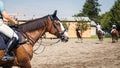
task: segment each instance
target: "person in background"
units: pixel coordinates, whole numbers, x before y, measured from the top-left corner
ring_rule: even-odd
[[[113,30],[114,31],[116,28],[117,30],[117,26],[114,24],[113,23],[111,30],[111,34]]]
[[[105,33],[102,29],[101,25],[98,23],[96,26],[97,31],[99,31],[103,32],[104,35]]]
[[[102,29],[100,24],[98,23],[96,26],[97,31],[101,30],[100,31],[102,30],[100,29]]]
[[[14,57],[12,56],[10,56],[11,51],[15,45],[16,42],[18,42],[18,37],[16,33],[7,25],[3,22],[3,18],[4,18],[10,22],[16,24],[17,24],[17,21],[16,21],[9,16],[5,10],[4,5],[4,3],[0,0],[0,32],[4,34],[5,35],[10,38],[10,39],[7,44],[7,48],[5,48],[5,51],[2,57],[2,60],[5,61],[10,60],[14,60]]]
[[[117,29],[116,25],[114,23],[112,26],[112,29]]]

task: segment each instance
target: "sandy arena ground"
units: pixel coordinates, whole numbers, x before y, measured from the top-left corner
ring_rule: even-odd
[[[41,45],[39,49],[36,51],[38,54],[37,56],[35,53],[31,62],[32,64],[32,68],[120,68],[120,42],[115,43],[111,43],[111,39],[106,39],[102,42],[101,42],[96,39],[83,39],[83,43],[82,44],[79,40],[75,39],[70,39],[69,42],[66,43],[60,42],[56,44],[52,45],[49,44],[55,43],[58,40],[54,40],[46,39],[47,40],[43,40],[42,44],[44,44],[45,45]],[[37,48],[38,43],[37,45],[36,43],[36,46],[33,48]]]

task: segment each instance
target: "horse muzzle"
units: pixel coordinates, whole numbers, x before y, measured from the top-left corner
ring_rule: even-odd
[[[65,36],[62,36],[61,39],[62,42],[68,42],[69,38],[70,37]]]
[[[63,32],[59,32],[58,34],[58,38],[60,38],[62,42],[68,42],[69,38],[67,33],[65,29]]]

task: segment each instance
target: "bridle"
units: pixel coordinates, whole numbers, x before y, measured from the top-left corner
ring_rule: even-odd
[[[51,44],[48,45],[52,45],[57,43],[61,41],[60,40],[61,38],[61,40],[64,39],[63,33],[64,34],[66,30],[65,30],[61,32],[59,30],[56,23],[53,21],[55,20],[50,14],[49,16],[50,18],[54,27],[57,31],[58,36],[57,34],[58,38],[60,38],[59,40],[55,42]],[[39,49],[40,45],[45,45],[43,44],[42,43],[42,39],[41,37],[41,42],[38,44],[40,44],[34,51],[35,54],[39,54],[35,52]],[[42,51],[40,53],[44,51],[45,50],[45,46]],[[50,30],[51,32],[52,27],[51,25]],[[59,19],[58,18],[58,20],[59,20]]]
[[[57,34],[57,38],[60,38],[62,41],[64,38],[64,34],[66,30],[65,29],[61,32],[58,28],[58,27],[55,21],[56,20],[61,21],[58,19],[56,19],[51,16],[53,15],[49,15],[50,18],[54,27],[57,31],[56,34]],[[22,34],[25,38],[29,39],[29,42],[30,40],[32,45],[33,43],[34,45],[35,41],[30,35],[26,33],[22,33]],[[53,28],[50,28],[50,32],[51,30]],[[59,21],[59,23],[60,23],[60,22]]]
[[[57,30],[57,34],[58,38],[62,39],[60,40],[64,39],[63,33],[64,34],[66,30],[63,30],[62,32],[58,29],[57,25],[54,21],[55,19],[50,15],[49,15],[53,25],[56,30]],[[35,41],[29,34],[25,33],[23,33],[23,36],[27,38],[28,40],[29,38],[29,43],[34,44],[35,42]],[[35,54],[38,54],[35,52],[39,49],[40,45],[44,45],[42,43],[42,38],[41,41],[39,44],[40,44],[34,51]],[[48,45],[52,45],[57,43],[61,41],[59,40],[51,44]],[[44,48],[42,52],[44,51],[45,47]],[[59,20],[59,19],[58,18],[58,20]],[[51,28],[50,29],[51,31]]]
[[[63,34],[64,34],[66,30],[61,31],[63,32],[59,31],[59,30],[56,23],[53,21],[57,20],[55,19],[50,15],[50,18],[52,22],[54,27],[57,31],[57,36],[58,38],[63,39],[64,38]],[[59,18],[58,20],[60,21]]]

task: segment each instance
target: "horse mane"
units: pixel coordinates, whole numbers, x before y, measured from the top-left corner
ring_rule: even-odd
[[[39,18],[32,20],[28,20],[26,23],[22,24],[19,25],[17,30],[23,32],[28,32],[33,31],[45,26],[47,24],[48,20],[47,20],[49,15],[45,16],[41,18]]]

